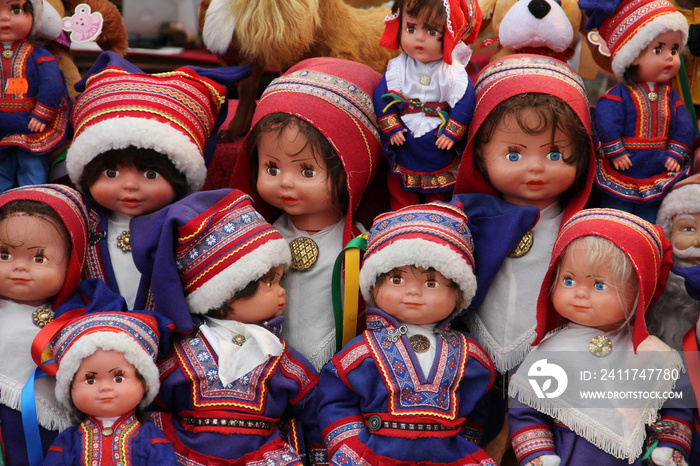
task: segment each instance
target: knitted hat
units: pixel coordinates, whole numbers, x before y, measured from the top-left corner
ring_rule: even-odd
[[[68,232],[71,245],[71,252],[66,276],[63,287],[59,293],[54,299],[53,308],[57,307],[75,291],[81,279],[82,268],[86,257],[87,245],[87,223],[88,213],[81,196],[77,191],[64,185],[56,184],[46,184],[42,185],[28,185],[3,192],[0,196],[0,207],[17,200],[29,200],[41,202],[52,208],[61,219]]]
[[[700,212],[700,174],[695,174],[675,184],[669,192],[663,199],[657,213],[656,224],[662,227],[666,238],[670,238],[673,225],[673,219],[678,214],[692,214]]]
[[[147,391],[138,407],[144,408],[150,404],[157,394],[160,386],[158,369],[156,363],[159,340],[157,321],[152,315],[135,312],[97,312],[81,316],[66,325],[51,341],[51,347],[57,367],[55,392],[57,400],[70,410],[71,387],[74,376],[83,360],[99,349],[106,351],[115,351],[123,354],[128,362],[132,364],[145,380]]]
[[[586,25],[587,29],[597,28],[601,36],[605,41],[611,53],[612,70],[618,79],[622,79],[624,72],[648,45],[660,34],[670,31],[679,31],[681,35],[681,49],[685,46],[688,36],[688,23],[683,14],[679,12],[670,1],[664,0],[579,0],[579,7],[590,18]]]
[[[222,68],[209,73],[221,79],[211,79],[203,75],[204,71],[190,67],[183,67],[169,73],[153,74],[143,73],[121,57],[111,52],[105,52],[76,87],[81,93],[76,102],[71,118],[75,133],[67,155],[67,170],[72,182],[77,186],[85,166],[97,156],[109,150],[133,146],[166,154],[177,170],[185,174],[190,191],[200,190],[206,178],[206,164],[215,143],[216,131],[226,114],[226,86],[217,82],[225,80],[232,82],[248,74],[248,67]]]
[[[609,240],[625,253],[631,262],[639,282],[639,298],[633,323],[632,338],[635,351],[639,344],[648,337],[644,314],[646,310],[663,292],[668,274],[672,265],[672,248],[659,227],[628,213],[612,209],[588,209],[580,212],[572,217],[561,229],[553,249],[552,259],[542,285],[538,301],[537,318],[537,337],[532,345],[538,344],[547,333],[569,321],[554,311],[551,299],[551,283],[556,274],[556,265],[559,258],[570,243],[575,239],[586,236],[597,236]]]
[[[331,145],[343,164],[349,196],[349,202],[344,233],[344,243],[352,238],[353,214],[359,203],[363,193],[374,177],[381,159],[380,131],[377,123],[372,100],[373,93],[381,78],[380,74],[363,64],[343,59],[320,57],[305,60],[297,64],[267,87],[256,108],[252,123],[253,127],[265,116],[275,113],[285,113],[293,115],[307,122],[321,133]],[[252,170],[246,159],[234,169],[231,186],[256,195],[254,186],[247,188]],[[244,149],[253,143],[249,134],[243,145]],[[260,200],[256,196],[256,205],[260,205]]]
[[[591,119],[586,91],[582,79],[571,67],[561,61],[544,56],[525,54],[513,54],[491,63],[478,75],[475,85],[476,103],[474,115],[469,128],[469,138],[458,173],[454,193],[480,192],[498,195],[497,192],[475,168],[473,158],[475,135],[487,117],[496,106],[505,100],[520,94],[535,93],[551,95],[564,101],[576,114],[589,135],[592,133]],[[583,208],[591,190],[595,173],[595,159],[593,142],[589,136],[590,156],[585,188],[576,193],[567,205],[564,220]]]
[[[154,311],[171,320],[179,332],[188,333],[193,329],[192,314],[201,314],[218,307],[253,280],[257,280],[275,266],[292,262],[289,247],[277,230],[264,220],[254,208],[250,197],[239,190],[223,189],[219,190],[195,192],[155,213],[134,218],[131,224],[132,234],[143,239],[131,246],[135,264],[144,278],[150,281],[153,295]]]
[[[290,247],[278,231],[271,225],[254,209],[252,199],[239,191],[233,191],[219,202],[178,229],[178,240],[175,251],[176,264],[179,271],[183,289],[190,312],[194,314],[205,314],[208,310],[217,308],[251,282],[258,279],[280,264],[289,265],[291,261]]]
[[[443,61],[448,64],[452,64],[452,52],[460,41],[470,44],[474,42],[478,36],[482,19],[482,12],[476,0],[443,0],[446,16],[446,21],[443,39]],[[399,33],[401,26],[401,15],[400,10],[395,4],[396,10],[392,9],[392,14],[385,18],[385,30],[380,40],[380,45],[390,50],[397,50],[400,46]],[[403,4],[410,3],[410,0],[406,0]]]
[[[463,293],[463,301],[457,305],[460,311],[468,306],[476,290],[476,280],[474,274],[473,243],[470,231],[467,226],[467,218],[459,203],[432,202],[427,204],[411,206],[377,216],[371,228],[360,274],[360,288],[365,300],[371,298],[371,290],[380,274],[386,273],[395,268],[409,265],[426,268],[432,267],[459,286]]]

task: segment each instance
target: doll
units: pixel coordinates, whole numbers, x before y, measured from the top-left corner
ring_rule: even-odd
[[[143,240],[139,231],[131,232],[131,219],[156,211],[188,193],[202,188],[206,175],[206,161],[215,141],[212,137],[225,114],[226,88],[221,83],[245,74],[245,68],[225,68],[210,71],[184,67],[170,73],[149,75],[141,72],[127,61],[112,53],[105,51],[77,87],[80,91],[72,117],[75,134],[66,158],[66,167],[71,180],[87,197],[91,208],[89,229],[90,233],[89,259],[83,278],[101,278],[114,291],[124,296],[129,309],[153,308],[149,298],[149,283],[142,279],[136,263],[140,258],[130,252],[132,244]]]
[[[586,28],[596,27],[610,50],[613,72],[622,82],[600,97],[593,114],[597,135],[601,145],[601,153],[596,160],[596,185],[601,192],[601,206],[629,211],[654,224],[660,201],[674,184],[692,172],[689,148],[694,139],[695,131],[690,115],[669,81],[676,75],[680,67],[680,52],[686,44],[688,33],[688,23],[684,16],[668,1],[646,0],[628,0],[605,2],[582,0],[579,5],[589,18]]]
[[[694,280],[696,270],[700,272],[700,250],[698,246],[700,226],[700,175],[693,175],[677,183],[673,187],[660,203],[656,224],[662,227],[665,235],[673,247],[674,267],[669,275],[664,292],[656,303],[652,305],[646,315],[646,322],[650,333],[656,336],[676,350],[681,350],[683,337],[697,321],[700,316],[700,303],[686,292],[686,279]]]
[[[494,381],[493,364],[478,343],[467,334],[451,330],[451,319],[469,304],[477,286],[473,270],[473,243],[461,206],[440,202],[433,203],[412,206],[378,216],[371,229],[360,275],[360,287],[368,305],[367,330],[349,342],[323,369],[319,386],[319,416],[332,464],[423,464],[478,465],[497,464],[478,446],[480,431],[487,415],[482,400]]]
[[[251,198],[240,190],[224,190],[194,193],[169,206],[158,214],[176,241],[170,248],[171,264],[160,262],[158,270],[178,274],[163,290],[179,298],[197,322],[192,333],[178,335],[174,341],[172,354],[160,363],[161,386],[153,419],[173,445],[181,464],[303,464],[301,456],[305,448],[311,465],[328,462],[316,420],[317,411],[316,386],[319,376],[307,361],[277,335],[287,301],[280,281],[291,258],[287,242],[253,207]],[[294,426],[287,437],[282,437],[281,431],[288,423]]]
[[[78,192],[66,186],[48,184],[22,187],[7,191],[0,195],[0,276],[4,277],[0,286],[0,350],[4,356],[0,361],[0,417],[4,464],[26,464],[30,461],[25,444],[25,426],[22,419],[21,391],[37,367],[30,356],[31,343],[42,327],[52,319],[54,310],[74,292],[79,283],[87,247],[87,212]],[[34,390],[41,445],[33,445],[30,455],[45,453],[59,431],[69,425],[69,420],[63,415],[53,394],[54,386],[52,378],[46,376],[27,388]]]
[[[535,337],[535,303],[557,233],[564,222],[583,207],[591,190],[594,158],[587,99],[582,80],[568,65],[554,59],[535,55],[511,55],[491,64],[480,73],[476,83],[477,106],[469,133],[469,140],[459,172],[455,193],[485,193],[506,201],[511,212],[499,216],[501,200],[458,194],[454,197],[464,202],[467,213],[472,217],[474,206],[493,205],[492,227],[499,240],[487,236],[484,247],[479,244],[479,236],[475,236],[479,288],[471,306],[477,311],[467,315],[467,326],[492,358],[499,372],[505,373],[521,362]]]
[[[364,65],[344,60],[329,58],[314,58],[299,63],[270,84],[261,98],[253,120],[253,128],[244,141],[244,149],[249,156],[235,167],[231,185],[252,195],[256,200],[256,205],[290,243],[292,250],[292,264],[282,283],[288,294],[287,319],[281,336],[308,359],[318,371],[336,351],[336,332],[331,295],[331,279],[334,262],[344,246],[364,229],[353,220],[363,192],[368,187],[379,165],[380,155],[379,131],[372,108],[371,95],[381,76]],[[253,186],[249,186],[251,173],[253,177]]]
[[[470,0],[441,1],[395,0],[392,7],[392,15],[387,17],[385,31],[379,44],[393,50],[401,48],[401,55],[389,61],[385,74],[374,92],[374,107],[382,132],[383,154],[389,161],[391,172],[387,178],[393,210],[427,200],[448,200],[454,186],[462,149],[460,142],[465,134],[474,110],[474,89],[465,69],[472,54],[467,44],[476,40],[481,22],[481,11],[477,2]]]
[[[156,396],[159,386],[158,369],[156,365],[159,335],[157,320],[150,314],[134,312],[89,312],[70,321],[55,336],[51,343],[52,352],[58,368],[56,375],[56,397],[66,410],[80,421],[62,432],[49,449],[45,464],[58,465],[96,464],[161,465],[178,465],[173,447],[154,424],[140,420],[140,410],[146,407]]]
[[[42,21],[44,7],[41,0],[20,0],[4,3],[0,9],[0,18],[4,24],[0,36],[3,46],[2,56],[3,72],[0,81],[2,92],[0,99],[0,144],[2,150],[0,160],[0,192],[18,186],[46,183],[48,179],[49,167],[47,155],[66,141],[70,104],[64,78],[54,57],[45,49],[35,45],[32,41],[38,33],[37,29]]]
[[[686,465],[691,437],[691,409],[668,408],[668,393],[678,389],[683,366],[680,356],[657,338],[648,334],[644,321],[644,312],[661,293],[671,265],[671,246],[664,238],[662,230],[632,214],[612,209],[590,209],[581,211],[563,226],[554,248],[551,262],[540,292],[537,310],[537,348],[530,353],[510,381],[508,418],[514,451],[520,464],[569,465],[614,464],[647,464],[642,458],[645,449],[651,450],[649,460],[654,465]],[[539,396],[530,376],[543,368],[543,362],[550,368],[555,367],[569,375],[566,388],[542,385],[552,396]],[[653,392],[662,396],[631,400],[614,399],[582,400],[581,391],[587,388],[601,390]],[[634,374],[634,369],[668,371],[669,377],[605,377],[606,370]],[[588,386],[574,377],[584,368],[596,373],[598,379]],[[559,331],[545,337],[546,333],[563,325]]]

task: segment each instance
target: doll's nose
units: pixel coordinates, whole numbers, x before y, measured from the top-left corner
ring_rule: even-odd
[[[538,173],[543,171],[545,169],[544,168],[543,164],[539,161],[534,161],[528,165],[528,169],[530,172],[534,172]]]
[[[289,176],[283,175],[280,181],[280,186],[287,188],[289,188],[293,186],[293,182]]]

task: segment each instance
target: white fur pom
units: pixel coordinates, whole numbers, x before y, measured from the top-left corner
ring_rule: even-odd
[[[202,34],[203,41],[207,49],[212,52],[222,54],[226,52],[231,44],[235,28],[236,20],[232,10],[233,4],[238,0],[213,0],[206,11]]]

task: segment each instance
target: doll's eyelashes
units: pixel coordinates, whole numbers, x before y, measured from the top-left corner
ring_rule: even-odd
[[[276,176],[280,173],[280,169],[272,162],[267,161],[269,162],[266,162],[266,173],[272,176]]]
[[[521,159],[522,157],[522,155],[518,152],[514,151],[509,151],[506,155],[506,157],[509,161],[514,162],[515,162]]]
[[[301,173],[303,177],[307,178],[311,178],[315,176],[316,172],[312,167],[308,166],[302,166],[301,169]]]
[[[102,173],[108,178],[114,178],[118,176],[119,174],[119,172],[117,170],[113,169],[107,169]]]
[[[161,176],[157,171],[153,170],[145,170],[143,174],[144,177],[150,180],[154,180],[160,177]]]

